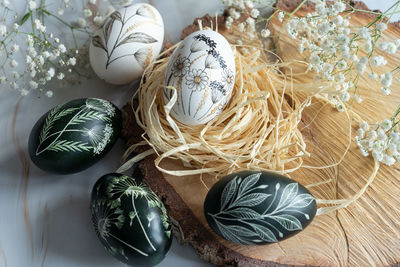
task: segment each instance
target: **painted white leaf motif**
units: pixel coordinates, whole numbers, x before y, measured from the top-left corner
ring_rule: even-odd
[[[260,204],[270,196],[270,194],[262,193],[253,193],[246,195],[235,201],[231,206],[231,207],[240,206],[245,206],[252,207]]]
[[[292,208],[303,208],[308,206],[309,205],[314,201],[314,197],[309,194],[298,194],[295,199],[290,203],[289,207]]]
[[[277,238],[276,237],[272,231],[266,227],[262,225],[256,224],[252,224],[252,227],[259,236],[263,241],[271,243],[274,242],[278,242]]]
[[[221,210],[223,210],[229,202],[234,194],[236,190],[237,185],[236,184],[236,178],[238,177],[236,177],[230,181],[224,188],[221,197]]]
[[[242,179],[237,176],[227,183],[224,188],[221,197],[221,204],[220,211],[214,214],[208,213],[213,219],[221,235],[228,240],[238,243],[247,245],[250,244],[278,242],[278,238],[280,239],[284,237],[281,229],[289,232],[303,230],[302,222],[295,216],[290,214],[292,208],[296,209],[297,213],[302,214],[305,218],[309,219],[310,215],[301,210],[311,204],[314,200],[313,196],[309,194],[298,194],[298,183],[291,183],[286,185],[279,195],[280,186],[279,182],[275,187],[274,196],[270,203],[270,206],[262,212],[253,209],[272,195],[259,191],[266,189],[268,186],[263,184],[256,187],[262,173],[258,173],[254,173]],[[274,226],[273,222],[277,222],[281,227]],[[273,205],[276,201],[279,205]]]
[[[281,195],[281,197],[280,201],[278,205],[278,208],[285,206],[287,206],[291,202],[293,198],[297,196],[298,190],[298,183],[293,183],[286,185]]]
[[[270,217],[279,223],[284,228],[288,231],[293,231],[300,230],[302,229],[302,225],[300,221],[295,217],[289,214],[284,214]]]
[[[248,175],[250,176],[246,177],[240,185],[239,189],[239,193],[237,194],[241,195],[245,192],[250,189],[258,182],[261,175],[261,173],[255,173],[257,174]]]
[[[229,214],[234,217],[238,218],[242,218],[253,219],[260,218],[260,214],[252,209],[244,207],[240,207],[233,210],[231,210]]]

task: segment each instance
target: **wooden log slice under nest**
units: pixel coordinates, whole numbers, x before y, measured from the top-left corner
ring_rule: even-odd
[[[201,258],[216,265],[233,266],[275,266],[298,265],[327,266],[384,266],[400,264],[400,168],[382,166],[374,182],[360,199],[348,207],[332,213],[316,217],[310,226],[296,236],[279,243],[261,246],[243,246],[226,241],[215,234],[207,224],[203,212],[203,204],[207,191],[198,176],[176,177],[162,173],[154,167],[154,157],[150,156],[141,162],[140,166],[149,185],[164,201],[171,216],[177,225],[176,234],[183,243],[193,246]],[[345,114],[337,112],[331,107],[315,100],[312,105],[303,112],[303,127],[302,132],[307,142],[307,150],[313,155],[305,161],[308,165],[319,166],[335,163],[339,160],[349,141],[349,121]],[[354,144],[339,166],[320,170],[303,168],[290,175],[302,184],[309,184],[319,181],[318,177],[329,177],[330,182],[321,186],[309,188],[315,197],[325,199],[339,199],[352,197],[365,184],[373,169],[373,160],[362,156]],[[391,97],[385,97],[380,94],[378,85],[368,81],[366,77],[361,77],[358,90],[365,102],[355,106],[355,111],[370,121],[378,121],[391,116],[400,101],[400,90],[393,90]],[[131,105],[124,107],[125,117],[123,133],[127,147],[142,140],[140,127],[136,124]],[[282,60],[303,59],[298,55],[295,42],[282,33],[277,51]],[[370,14],[355,12],[350,21],[352,25],[366,25],[375,18]],[[399,23],[391,23],[385,33],[385,39],[392,40],[400,38]],[[230,41],[241,38],[241,34],[223,29],[224,22],[221,16],[219,23],[219,32],[227,37]],[[293,10],[302,1],[281,0],[276,3],[278,8],[289,11]],[[400,58],[399,53],[387,58],[388,62],[383,71],[389,71],[399,64]],[[166,166],[170,169],[183,169],[182,163],[174,160],[164,160],[161,167]],[[278,20],[271,20],[270,29],[272,33],[285,32]],[[182,38],[194,31],[198,30],[197,19],[194,24],[183,30]],[[313,5],[306,5],[297,12],[301,15],[313,10]],[[202,176],[205,182],[210,188],[215,181],[213,177]],[[211,17],[206,16],[202,18],[203,27],[210,25]],[[358,9],[368,9],[362,2],[352,2]],[[305,82],[312,82],[312,73],[301,78]],[[357,130],[353,124],[352,132]]]

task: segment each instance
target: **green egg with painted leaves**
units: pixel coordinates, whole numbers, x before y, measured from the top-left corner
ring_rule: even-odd
[[[137,172],[132,176],[125,175],[116,173],[112,173],[102,176],[95,184],[92,190],[91,199],[91,212],[93,225],[96,233],[100,241],[109,253],[117,259],[128,265],[138,266],[145,265],[143,266],[155,265],[163,260],[171,245],[172,239],[170,221],[165,207],[163,203],[160,199],[141,178],[140,172]]]
[[[119,137],[122,125],[121,111],[109,101],[96,98],[85,98],[83,99],[77,99],[55,107],[42,116],[35,124],[30,134],[28,147],[31,160],[40,168],[45,171],[60,174],[67,174],[79,172],[91,166],[103,157],[112,147]]]
[[[228,175],[223,178],[214,184],[207,194],[204,205],[204,212],[207,222],[214,231],[223,238],[236,243],[244,245],[263,245],[280,241],[288,238],[298,233],[310,224],[316,214],[317,208],[316,201],[309,191],[303,186],[297,182],[282,175],[270,172],[260,171],[243,171]]]

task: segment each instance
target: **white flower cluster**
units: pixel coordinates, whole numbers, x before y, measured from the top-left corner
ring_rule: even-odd
[[[381,89],[382,93],[386,95],[390,95],[390,88],[392,84],[392,76],[391,72],[384,73],[380,75],[376,72],[377,67],[386,65],[387,61],[385,57],[376,53],[375,46],[382,52],[389,54],[397,53],[400,43],[400,39],[393,42],[381,42],[380,38],[388,26],[382,22],[366,27],[361,27],[354,31],[355,27],[351,26],[345,14],[341,14],[346,10],[346,4],[341,1],[335,1],[334,4],[328,6],[326,1],[316,0],[315,12],[307,14],[305,17],[290,17],[286,23],[286,30],[289,36],[300,41],[298,48],[299,53],[304,55],[309,63],[309,69],[316,71],[315,80],[329,82],[334,85],[336,84],[334,91],[325,96],[334,104],[339,111],[344,111],[343,104],[350,100],[352,95],[357,103],[363,101],[357,93],[357,88],[359,75],[366,73],[369,68],[368,78],[376,80],[380,77]],[[279,12],[278,19],[282,22],[285,14]],[[367,56],[360,56],[366,51]]]
[[[47,83],[54,78],[61,80],[65,77],[64,71],[72,72],[72,68],[76,63],[75,57],[69,56],[66,46],[60,42],[58,38],[54,37],[52,33],[46,34],[46,28],[39,19],[34,19],[33,22],[34,29],[38,31],[36,35],[32,32],[31,34],[26,34],[19,31],[19,25],[15,23],[12,29],[7,29],[7,26],[1,24],[0,28],[4,27],[7,34],[6,38],[12,36],[7,44],[0,51],[4,53],[6,62],[9,61],[9,66],[12,70],[11,73],[7,72],[6,66],[2,66],[4,76],[0,76],[0,84],[7,84],[13,89],[18,91],[22,95],[26,95],[32,90],[43,92],[49,97],[53,96],[53,91],[45,88]],[[20,45],[15,42],[15,37],[22,34],[25,35],[26,45],[22,45],[20,50]],[[17,61],[19,51],[24,55],[24,61]],[[24,70],[18,72],[16,67],[24,65]],[[35,4],[29,3],[29,9],[35,8]]]
[[[254,7],[254,0],[222,0],[223,4],[229,7],[228,11],[229,15],[226,19],[225,24],[226,28],[230,29],[232,26],[232,24],[240,18],[242,14],[246,14],[248,16],[246,20],[238,24],[239,31],[248,33],[249,38],[253,39],[256,35],[256,19],[260,16],[260,11]],[[263,38],[269,36],[269,32],[266,28],[262,33]]]
[[[390,166],[400,161],[400,133],[395,129],[396,123],[393,122],[393,119],[384,119],[381,123],[377,123],[373,130],[367,122],[362,122],[358,131],[358,136],[356,136],[356,142],[361,151],[362,155],[366,157],[370,155],[376,160]]]

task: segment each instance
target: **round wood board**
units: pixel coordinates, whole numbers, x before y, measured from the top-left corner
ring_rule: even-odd
[[[381,166],[376,178],[363,196],[356,202],[344,209],[328,214],[316,217],[309,227],[294,237],[278,243],[262,246],[243,246],[226,241],[215,234],[207,224],[203,212],[203,204],[207,191],[199,176],[177,177],[161,173],[154,167],[154,157],[148,157],[141,162],[140,166],[149,185],[163,200],[176,224],[176,235],[183,243],[192,245],[202,259],[217,265],[232,266],[274,266],[297,265],[328,266],[384,266],[400,264],[400,170],[398,166],[391,167]],[[313,155],[304,161],[306,165],[319,166],[335,163],[340,159],[349,142],[349,126],[354,133],[357,125],[351,123],[345,113],[336,112],[332,107],[314,100],[313,104],[304,111],[300,128],[307,142],[307,150]],[[341,164],[336,167],[319,170],[303,168],[290,176],[304,185],[330,180],[328,183],[309,189],[315,197],[325,199],[348,198],[354,195],[365,184],[373,169],[373,161],[370,157],[366,158],[362,157],[354,143]],[[359,91],[364,100],[362,104],[356,105],[355,111],[365,119],[374,122],[390,116],[400,102],[400,90],[393,90],[392,96],[386,97],[381,95],[379,84],[367,79],[364,74],[359,83]],[[124,107],[125,115],[123,134],[128,146],[141,141],[142,132],[136,123],[131,106]],[[286,60],[298,58],[295,43],[282,33],[280,40],[280,45],[277,49],[279,56]],[[374,18],[370,15],[358,12],[352,15],[351,23],[355,25],[365,25]],[[400,26],[396,23],[390,25],[385,33],[388,40],[400,38]],[[301,1],[281,0],[276,3],[280,9],[293,10]],[[383,71],[388,71],[400,63],[400,57],[398,53],[389,58]],[[170,169],[180,169],[184,168],[180,161],[164,160],[161,166]],[[226,36],[232,42],[241,35],[222,29],[223,22],[221,20],[219,32]],[[270,25],[271,33],[283,32],[282,25],[274,19]],[[182,37],[198,29],[198,25],[190,25],[184,31]],[[215,178],[203,176],[204,181],[209,188],[216,182]],[[302,14],[311,11],[313,7],[307,5],[298,12]],[[210,16],[202,17],[203,26],[210,25]],[[351,2],[359,8],[366,9],[366,6],[359,2]],[[311,81],[312,74],[300,78],[305,82]]]

